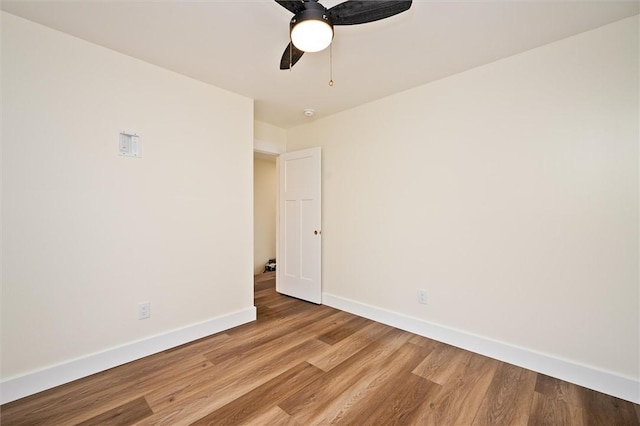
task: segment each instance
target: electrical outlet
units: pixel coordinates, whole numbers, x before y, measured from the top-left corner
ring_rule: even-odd
[[[422,289],[418,289],[417,291],[418,293],[418,302],[421,304],[426,304],[427,302],[426,290]]]
[[[140,320],[149,318],[151,313],[150,310],[150,302],[142,302],[138,304],[138,319]]]

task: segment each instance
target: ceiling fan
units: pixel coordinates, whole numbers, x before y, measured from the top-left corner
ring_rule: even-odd
[[[295,15],[290,22],[290,41],[282,56],[280,63],[280,69],[289,69],[298,62],[305,52],[315,52],[320,51],[329,46],[333,38],[333,25],[351,25],[367,23],[387,18],[405,11],[410,8],[413,0],[370,0],[366,1],[354,0],[349,0],[327,9],[315,0],[274,0]]]

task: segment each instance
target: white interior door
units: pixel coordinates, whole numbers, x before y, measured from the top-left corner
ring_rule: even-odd
[[[321,303],[321,147],[282,154],[278,158],[279,180],[278,222],[277,269],[276,290],[281,293],[315,303]]]

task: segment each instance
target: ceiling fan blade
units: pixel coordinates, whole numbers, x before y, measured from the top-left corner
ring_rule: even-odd
[[[305,52],[298,49],[290,42],[284,52],[281,59],[280,64],[280,69],[283,70],[289,69],[298,62],[304,53]]]
[[[333,25],[351,25],[371,22],[386,18],[398,14],[407,10],[411,7],[412,0],[393,0],[371,1],[348,0],[328,9],[327,13]]]
[[[295,14],[305,9],[303,0],[275,0],[276,2],[291,12]]]

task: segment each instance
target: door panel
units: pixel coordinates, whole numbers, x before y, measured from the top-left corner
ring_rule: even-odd
[[[278,292],[315,303],[321,303],[321,148],[311,148],[311,149],[281,154],[278,160],[279,176],[279,217],[278,260],[276,288]]]

